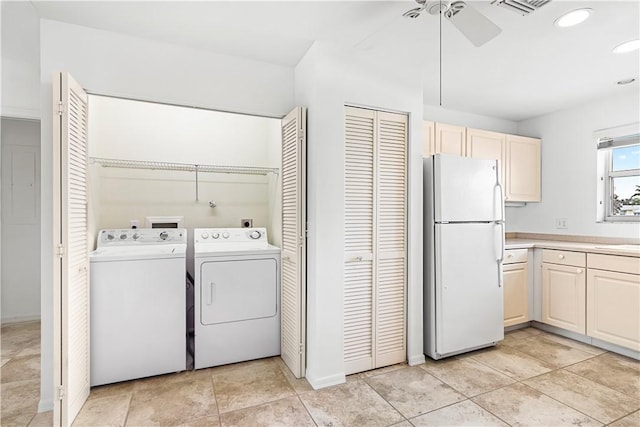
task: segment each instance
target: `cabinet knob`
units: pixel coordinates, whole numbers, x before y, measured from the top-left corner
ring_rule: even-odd
[[[558,259],[563,259],[566,257],[562,254],[561,253],[558,257],[560,258]]]
[[[583,271],[583,269],[578,269],[576,270],[577,274],[581,274]]]

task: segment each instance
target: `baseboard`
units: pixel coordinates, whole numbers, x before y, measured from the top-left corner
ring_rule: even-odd
[[[344,373],[337,374],[329,376],[321,377],[317,377],[311,372],[307,369],[305,377],[306,379],[313,388],[315,390],[335,385],[342,384],[346,382],[346,378]]]
[[[0,323],[3,325],[25,322],[34,321],[40,321],[41,319],[40,315],[35,315],[37,316],[17,316],[4,318],[0,319]]]
[[[411,366],[415,366],[423,364],[427,361],[424,354],[418,354],[420,355],[415,355],[408,358],[408,364]]]
[[[52,399],[48,399],[46,400],[40,400],[38,404],[38,407],[37,412],[39,413],[43,412],[52,411],[54,408],[53,400]]]
[[[636,360],[640,360],[640,352],[623,347],[581,334],[574,332],[565,330],[560,328],[535,321],[533,321],[532,326],[538,329],[556,334],[568,338],[587,344],[632,358]]]

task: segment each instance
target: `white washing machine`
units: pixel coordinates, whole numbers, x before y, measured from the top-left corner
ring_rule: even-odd
[[[186,370],[186,294],[185,283],[187,234],[185,229],[113,229],[101,231],[98,236],[97,250],[90,254],[91,271],[90,278],[90,325],[91,361],[90,382],[92,386]]]
[[[197,369],[278,355],[280,354],[280,249],[268,244],[266,228],[215,228],[215,229],[194,229],[195,297],[195,336],[194,340],[195,354],[194,367]]]

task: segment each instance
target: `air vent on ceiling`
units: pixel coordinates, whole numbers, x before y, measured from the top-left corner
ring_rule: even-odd
[[[491,4],[496,4],[518,13],[523,16],[528,15],[551,1],[552,0],[493,0]]]

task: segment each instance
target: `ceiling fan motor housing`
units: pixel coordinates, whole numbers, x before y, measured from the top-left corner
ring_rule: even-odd
[[[424,7],[427,12],[432,15],[437,15],[445,12],[449,9],[451,5],[451,1],[429,1],[425,3]]]

